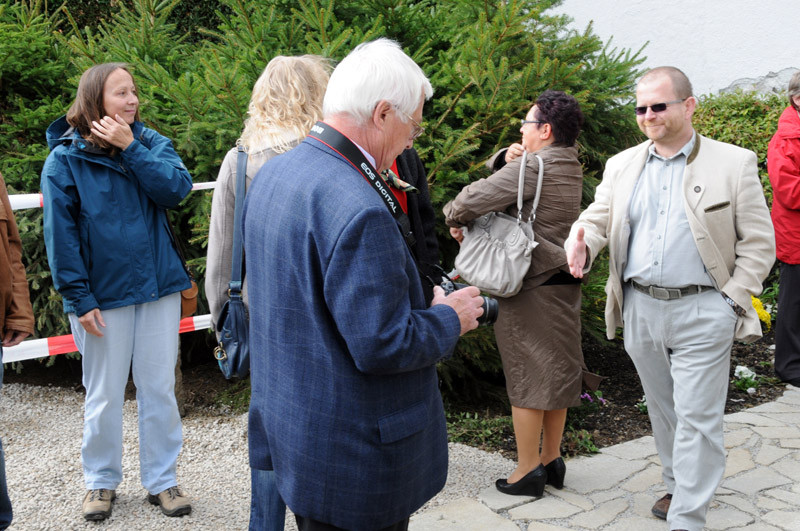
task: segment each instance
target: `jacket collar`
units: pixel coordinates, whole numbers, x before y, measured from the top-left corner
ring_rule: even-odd
[[[94,145],[82,138],[75,128],[69,125],[64,115],[52,122],[46,131],[46,137],[48,145],[51,150],[60,145],[72,147],[82,153],[108,156],[107,150]],[[136,121],[131,125],[134,139],[141,140],[144,132],[144,126],[142,122]]]

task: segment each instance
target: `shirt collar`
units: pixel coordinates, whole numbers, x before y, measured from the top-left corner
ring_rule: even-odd
[[[349,140],[358,147],[358,148],[367,159],[373,167],[375,167],[377,170],[375,158],[370,154],[361,146],[357,143],[351,139]]]
[[[666,158],[656,153],[655,149],[655,145],[653,142],[649,147],[649,153],[647,161],[649,162],[653,157],[657,158],[661,160],[670,160],[674,159],[679,156],[683,155],[687,160],[693,149],[696,142],[696,133],[694,130],[691,139],[674,155],[672,157]]]

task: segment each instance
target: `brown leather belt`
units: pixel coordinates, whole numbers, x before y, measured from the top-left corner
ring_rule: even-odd
[[[654,298],[660,300],[672,300],[714,289],[712,286],[693,285],[680,288],[668,288],[650,285],[651,286],[642,285],[630,279],[629,284],[636,290],[649,295]]]

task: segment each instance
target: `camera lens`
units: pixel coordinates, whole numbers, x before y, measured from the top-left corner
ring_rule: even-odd
[[[482,303],[483,314],[478,318],[479,326],[487,325],[485,326],[493,325],[497,320],[499,309],[497,300],[486,296],[482,296],[484,302]]]
[[[488,296],[481,296],[483,300],[482,308],[484,313],[477,319],[479,326],[491,326],[496,322],[499,311],[498,301]],[[450,281],[448,276],[448,280],[443,281],[440,285],[445,292],[445,295],[448,295],[454,291],[467,287],[469,285]]]

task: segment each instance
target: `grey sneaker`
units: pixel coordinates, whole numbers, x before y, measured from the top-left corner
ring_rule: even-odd
[[[178,486],[173,486],[156,495],[148,494],[148,500],[151,504],[160,505],[162,511],[166,516],[175,517],[185,515],[191,513],[191,505],[188,496],[182,493]]]
[[[116,496],[114,490],[106,489],[93,489],[87,491],[82,504],[82,510],[83,516],[86,520],[95,521],[103,520],[109,517],[112,511],[112,503]]]

